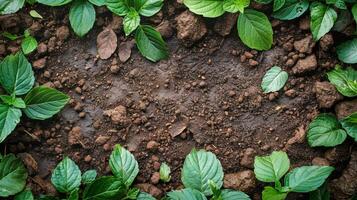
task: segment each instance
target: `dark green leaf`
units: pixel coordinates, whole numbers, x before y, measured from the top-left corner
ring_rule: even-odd
[[[357,89],[356,85],[357,81],[357,71],[350,67],[346,68],[345,70],[340,67],[341,66],[335,66],[337,67],[333,70],[327,73],[329,81],[333,84],[342,95],[349,97],[353,97],[357,96]]]
[[[350,25],[352,21],[352,17],[349,10],[341,10],[338,14],[337,20],[336,21],[332,29],[334,31],[342,32],[343,31],[347,28],[346,27]]]
[[[337,52],[339,60],[340,60],[345,63],[352,64],[357,63],[357,40],[355,37],[355,39],[348,41],[347,41],[343,43],[337,47]]]
[[[351,115],[347,117],[340,121],[340,122],[342,126],[346,131],[348,135],[352,137],[357,143],[357,112],[356,112]]]
[[[79,188],[75,189],[71,192],[69,198],[68,196],[68,200],[79,200]]]
[[[70,193],[79,187],[81,183],[81,172],[79,168],[70,158],[66,157],[57,165],[52,174],[51,181],[52,183],[59,192],[66,193]]]
[[[127,0],[106,0],[105,4],[110,11],[120,16],[125,16],[129,12],[130,8],[128,4]]]
[[[1,105],[0,103],[0,143],[4,141],[6,139],[8,135],[10,135],[20,121],[20,119],[22,115],[21,110],[11,107],[7,105]],[[0,190],[1,192],[1,188]]]
[[[327,185],[326,181],[323,185],[316,190],[312,192],[309,193],[309,200],[330,200],[330,193],[327,186]]]
[[[25,0],[0,0],[0,15],[11,14],[16,12],[23,7]]]
[[[42,86],[34,88],[26,95],[25,100],[25,102],[27,106],[23,111],[29,118],[33,119],[42,120],[47,119],[51,117],[57,113],[66,105],[69,100],[68,96],[56,90],[56,89],[44,87],[45,86]]]
[[[96,15],[95,10],[92,4],[86,0],[77,0],[72,4],[69,15],[69,18],[71,26],[76,34],[81,37],[88,33],[92,28],[94,24]]]
[[[136,200],[138,195],[139,195],[140,191],[138,188],[130,188],[128,192],[127,191],[127,195],[125,199],[129,199]]]
[[[280,192],[272,187],[268,186],[266,187],[265,187],[262,193],[262,200],[285,200],[285,197],[286,199],[288,193],[282,192]]]
[[[280,67],[275,66],[270,69],[267,72],[264,76],[262,82],[261,86],[264,92],[265,93],[274,92],[278,91],[283,88],[285,84],[288,79],[288,73],[282,70]]]
[[[61,6],[69,3],[73,0],[37,0],[38,3],[44,4],[50,6]]]
[[[285,3],[285,0],[274,0],[273,9],[274,12],[277,11],[283,7]]]
[[[207,200],[207,198],[200,192],[194,189],[189,188],[185,188],[187,189],[173,191],[168,193],[168,199],[171,200]]]
[[[311,6],[311,29],[313,37],[313,38],[316,42],[318,40],[331,30],[337,18],[337,14],[335,10],[323,4],[318,2],[314,2]]]
[[[274,0],[255,0],[255,2],[262,4],[268,4],[272,2]]]
[[[24,54],[28,54],[32,52],[36,49],[38,45],[37,41],[34,37],[30,36],[26,37],[22,40],[21,47]]]
[[[140,17],[138,12],[133,9],[130,9],[129,13],[125,16],[123,23],[124,23],[124,31],[127,37],[129,35],[134,31],[135,31],[140,24]]]
[[[122,182],[115,177],[109,176],[106,176],[99,178],[86,187],[83,193],[83,200],[116,200],[125,197],[125,193],[126,187]]]
[[[34,200],[33,194],[32,194],[31,190],[27,189],[24,190],[20,193],[15,196],[14,200]]]
[[[288,157],[286,153],[281,151],[273,151],[271,155],[267,156],[257,156],[255,157],[254,166],[254,172],[256,176],[257,179],[263,182],[278,182],[284,175],[289,169],[290,165],[290,162]]]
[[[286,0],[286,2],[282,8],[275,12],[274,12],[272,16],[275,18],[282,20],[291,20],[299,17],[305,13],[309,7],[309,1],[307,0],[301,0],[303,1],[297,0]]]
[[[90,0],[88,1],[97,6],[101,6],[105,5],[105,1],[107,0]]]
[[[93,182],[96,178],[97,177],[97,173],[96,170],[89,170],[85,172],[82,176],[82,183],[85,184],[89,184]]]
[[[351,10],[352,12],[352,14],[356,23],[357,23],[357,3],[355,4],[354,4]]]

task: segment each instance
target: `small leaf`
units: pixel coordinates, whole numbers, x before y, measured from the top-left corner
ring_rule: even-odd
[[[340,67],[341,66],[335,66],[337,67],[333,70],[327,73],[329,81],[331,82],[342,95],[349,97],[353,97],[357,96],[357,87],[354,86],[357,82],[357,71],[350,67],[346,68],[345,70]]]
[[[5,95],[0,95],[0,99],[4,102],[3,103],[9,106],[13,106],[17,108],[26,108],[26,105],[24,101],[20,98],[13,97]]]
[[[223,15],[225,11],[224,11],[223,7],[224,1],[220,0],[185,0],[183,1],[185,5],[185,6],[189,8],[190,11],[196,14],[201,15],[205,17],[214,18]]]
[[[123,23],[124,25],[124,31],[126,36],[130,35],[133,31],[135,31],[138,26],[140,25],[140,17],[138,12],[133,9],[130,9],[129,13],[125,16]]]
[[[262,199],[265,200],[285,200],[285,197],[286,199],[288,193],[282,192],[280,192],[272,187],[268,186],[266,187],[265,187],[262,193]]]
[[[246,194],[240,191],[236,191],[228,189],[223,189],[221,192],[221,200],[250,200],[249,196]]]
[[[129,12],[130,8],[128,4],[127,5],[127,0],[106,0],[105,3],[105,4],[110,11],[120,16],[125,16]]]
[[[322,146],[327,147],[333,147],[340,144],[344,142],[347,136],[346,132],[343,130],[340,124],[336,118],[332,115],[328,114],[319,114],[310,124],[308,130],[307,137],[309,145],[312,147]]]
[[[281,151],[273,151],[271,155],[267,156],[257,156],[255,157],[254,166],[254,172],[256,176],[257,179],[263,182],[278,182],[284,175],[289,169],[290,165],[290,162],[288,157],[286,153]]]
[[[52,6],[61,6],[69,3],[73,0],[37,0],[37,2],[45,5]]]
[[[321,186],[332,172],[335,168],[328,166],[305,166],[297,168],[296,168],[287,174],[284,179],[285,185],[289,187],[291,191],[296,192],[310,192],[315,190]]]
[[[244,13],[244,9],[249,6],[250,2],[250,0],[225,0],[223,5],[223,9],[228,12],[235,13],[239,11],[239,12]]]
[[[111,29],[105,29],[100,33],[98,34],[97,39],[97,45],[98,53],[101,59],[106,59],[110,58],[113,53],[114,53],[117,47],[117,37],[113,30]]]
[[[132,184],[137,175],[139,171],[138,163],[137,162],[132,154],[124,148],[119,145],[116,145],[114,150],[113,151],[110,156],[109,164],[112,171],[115,176],[123,183],[128,187]]]
[[[71,6],[69,14],[69,18],[71,26],[76,34],[81,37],[82,37],[89,32],[92,28],[94,24],[96,15],[95,10],[92,4],[86,0],[76,0]]]
[[[70,158],[66,157],[57,165],[52,174],[51,181],[52,183],[59,192],[66,193],[71,193],[71,192],[79,187],[81,183],[81,172],[79,168]]]
[[[337,19],[337,14],[335,10],[321,3],[315,2],[311,5],[311,29],[313,37],[313,38],[316,42],[318,40],[331,30],[334,24]]]
[[[327,185],[326,181],[323,185],[316,190],[309,193],[309,200],[330,200],[330,193],[327,186]]]
[[[346,131],[348,135],[352,137],[357,143],[357,112],[356,112],[351,115],[347,117],[340,121],[340,122],[342,126]]]
[[[16,127],[19,122],[22,115],[21,110],[5,105],[0,104],[0,143],[4,141],[12,132]],[[0,190],[1,192],[1,188]]]
[[[162,180],[164,182],[169,182],[171,178],[170,173],[171,173],[171,169],[170,168],[166,163],[162,163],[160,167],[160,180]]]
[[[47,119],[58,113],[67,103],[69,101],[69,97],[65,94],[56,90],[56,89],[41,86],[39,87],[33,88],[26,96],[24,100],[27,106],[23,111],[28,117],[32,119],[43,120]]]
[[[139,12],[142,16],[149,17],[150,17],[154,15],[160,11],[163,5],[163,0],[142,0],[143,2],[141,6],[140,7]]]
[[[87,185],[83,193],[83,200],[100,200],[104,199],[107,200],[112,200],[121,199],[126,196],[125,195],[126,186],[119,180],[115,177],[109,176],[105,176],[97,179],[89,185]]]
[[[97,173],[96,170],[89,170],[85,172],[82,176],[82,183],[85,184],[89,184],[93,182],[96,178],[97,177]]]
[[[137,195],[137,200],[157,200],[149,194],[144,192],[140,192],[138,196]]]
[[[1,0],[0,3],[0,15],[3,15],[15,13],[23,7],[24,5],[25,0]]]
[[[0,82],[3,87],[7,92],[9,94],[19,95],[23,95],[30,91],[33,85],[35,80],[31,65],[27,60],[25,56],[21,52],[14,55],[10,55],[6,57],[0,64]]]
[[[258,50],[267,50],[271,48],[273,41],[273,32],[272,27],[267,17],[264,13],[260,12],[250,9],[246,9],[245,12],[239,15],[237,24],[239,36],[244,44],[251,48]]]
[[[27,189],[24,190],[20,193],[15,196],[14,200],[34,200],[33,194],[32,194],[31,190]]]
[[[21,47],[24,54],[28,54],[32,52],[36,49],[38,45],[37,41],[34,37],[30,36],[26,37],[22,40]]]
[[[15,157],[13,154],[9,154],[5,156],[4,156],[2,160],[0,162],[0,197],[8,197],[12,195],[14,195],[20,192],[24,189],[26,182],[27,177],[28,175],[25,167],[20,159]]]
[[[16,35],[5,31],[6,32],[2,32],[2,36],[3,36],[13,41],[19,38],[20,37]]]
[[[207,200],[207,198],[200,192],[194,189],[188,188],[181,190],[176,190],[172,191],[167,194],[168,198],[168,200]]]
[[[274,0],[273,9],[274,12],[277,11],[283,7],[285,3],[285,0]]]
[[[340,60],[345,63],[352,64],[357,63],[357,40],[355,37],[355,39],[348,41],[347,41],[343,43],[337,47],[337,52],[339,60]]]
[[[136,29],[135,38],[137,45],[138,48],[142,55],[151,61],[156,62],[160,60],[165,59],[168,57],[168,50],[166,45],[159,32],[154,29],[154,28],[150,26],[144,25],[145,26],[140,26]]]
[[[186,157],[182,171],[182,175],[181,179],[183,183],[186,188],[191,188],[200,191],[206,195],[211,195],[212,193],[209,185],[209,181],[211,181],[218,187],[216,188],[221,188],[223,184],[223,170],[220,162],[213,153],[202,150],[198,151],[193,149],[190,154]]]
[[[283,88],[286,83],[286,82],[288,79],[288,73],[282,70],[280,67],[275,66],[268,70],[267,73],[264,75],[261,86],[264,92],[265,93],[274,92],[278,91]]]
[[[308,10],[309,6],[309,1],[307,0],[301,0],[303,1],[297,0],[286,0],[285,4],[280,9],[273,13],[272,17],[282,20],[291,20],[299,17],[305,13]]]
[[[43,17],[35,10],[31,10],[29,13],[31,17],[36,18],[43,19]]]

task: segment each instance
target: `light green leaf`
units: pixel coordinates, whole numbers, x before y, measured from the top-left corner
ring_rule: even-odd
[[[129,12],[130,8],[128,4],[127,0],[106,0],[105,4],[110,11],[120,16],[125,16]]]
[[[286,153],[281,151],[273,151],[271,155],[267,156],[257,156],[255,157],[254,166],[254,172],[256,176],[257,179],[263,182],[278,182],[284,175],[289,169],[290,165],[290,162],[288,157]]]
[[[22,115],[21,110],[5,105],[0,104],[0,143],[4,141],[12,132],[16,127],[19,122]],[[1,192],[1,188],[0,190]]]
[[[110,156],[109,164],[111,169],[113,173],[118,179],[119,180],[128,187],[132,184],[137,175],[139,171],[139,169],[137,161],[136,161],[134,156],[127,150],[119,145],[116,145],[113,151]]]
[[[275,66],[270,69],[267,72],[264,76],[262,82],[261,86],[264,92],[265,93],[274,92],[278,91],[283,88],[286,83],[286,82],[288,79],[288,73],[282,70],[280,67]]]
[[[71,26],[76,34],[81,37],[88,33],[92,28],[94,24],[96,15],[95,10],[92,4],[86,0],[76,0],[72,5],[70,9],[69,18]]]
[[[321,186],[332,172],[335,168],[328,166],[304,166],[302,167],[296,168],[287,174],[284,179],[285,185],[289,187],[293,192],[310,192],[315,190]]]
[[[171,169],[170,168],[166,163],[162,163],[160,167],[160,180],[162,180],[164,182],[169,182],[171,178],[170,173],[171,173]]]
[[[273,32],[272,27],[267,17],[264,13],[260,12],[250,9],[246,9],[245,12],[239,15],[237,24],[239,36],[244,44],[251,48],[258,50],[267,50],[271,48],[273,40]]]
[[[36,49],[38,45],[37,41],[34,37],[30,36],[26,37],[22,40],[21,47],[24,54],[28,54],[32,52]]]
[[[8,32],[6,31],[1,33],[2,36],[7,38],[13,41],[19,38],[20,37],[16,35]]]
[[[85,184],[89,184],[93,182],[96,178],[97,177],[97,173],[96,170],[89,170],[85,172],[82,176],[82,183]]]
[[[318,2],[314,2],[311,6],[311,25],[310,25],[313,37],[313,38],[316,42],[318,40],[331,30],[337,18],[337,14],[335,10],[323,4]]]
[[[323,185],[316,190],[309,193],[309,200],[330,200],[330,193],[327,186],[327,185],[326,181]]]
[[[0,15],[11,14],[16,12],[21,9],[24,5],[25,0],[0,0]]]
[[[172,191],[167,194],[168,198],[168,200],[207,200],[207,198],[200,192],[194,189],[188,188],[181,190],[176,190]]]
[[[309,1],[307,0],[301,0],[303,1],[297,0],[286,0],[285,4],[280,9],[273,13],[272,17],[282,20],[291,20],[299,17],[305,13],[308,10],[309,6]]]
[[[343,43],[337,47],[337,52],[339,60],[340,60],[345,63],[352,64],[357,63],[357,38],[350,40]]]
[[[36,18],[43,19],[43,17],[35,10],[31,10],[29,13],[31,17]]]
[[[61,92],[60,92],[55,89],[42,86],[34,88],[26,95],[25,100],[25,102],[27,106],[23,111],[28,117],[32,119],[43,120],[47,119],[51,117],[57,113],[66,105],[69,100],[69,97]]]
[[[357,143],[357,112],[356,112],[351,115],[347,117],[340,121],[340,122],[342,126],[346,131],[348,135],[352,137]]]
[[[137,200],[157,200],[149,194],[144,192],[140,192],[137,198]]]
[[[25,108],[26,106],[25,102],[20,98],[13,97],[5,95],[0,95],[0,99],[2,100],[4,104],[11,106],[9,107],[13,106],[17,108]]]
[[[221,192],[221,200],[250,200],[250,199],[248,195],[240,191],[236,191],[228,189],[223,189]]]
[[[285,0],[274,0],[273,9],[274,12],[277,11],[283,7],[285,3]]]
[[[280,192],[272,187],[268,186],[266,187],[265,187],[262,193],[262,200],[285,200],[285,197],[286,199],[288,193],[282,192]]]
[[[27,189],[24,190],[20,193],[15,196],[14,199],[15,200],[34,200],[33,194],[32,194],[31,190]]]
[[[61,6],[69,3],[73,0],[37,0],[37,2],[45,5],[52,6]]]
[[[224,11],[223,7],[224,1],[220,0],[184,0],[184,4],[188,7],[190,11],[196,14],[201,15],[205,17],[214,18],[223,15],[225,11]]]
[[[126,15],[123,22],[124,26],[124,31],[126,36],[130,35],[133,31],[135,31],[140,24],[140,17],[138,12],[133,9],[130,9],[129,13]]]
[[[83,200],[116,200],[125,197],[125,193],[126,187],[122,182],[122,181],[117,179],[116,177],[109,176],[105,176],[97,179],[89,185],[87,185],[83,193]]]
[[[106,0],[89,0],[89,2],[97,6],[101,6],[105,5],[106,1],[105,3]]]
[[[191,188],[200,191],[206,195],[211,195],[212,193],[209,185],[209,181],[211,181],[218,187],[216,188],[221,188],[223,184],[223,170],[220,162],[213,153],[202,150],[198,151],[193,149],[190,154],[186,157],[182,171],[182,175],[181,179],[183,183],[186,188]]]
[[[9,94],[22,95],[27,93],[31,89],[33,85],[35,80],[31,65],[27,60],[23,53],[20,52],[14,55],[8,55],[0,64],[0,83],[7,92]]]
[[[349,97],[353,97],[357,96],[357,88],[355,85],[357,82],[357,71],[350,67],[343,69],[339,66],[337,65],[335,69],[327,73],[329,81],[331,82],[342,95]]]
[[[3,157],[3,158],[0,162],[0,197],[8,197],[12,195],[14,195],[20,192],[24,189],[26,182],[27,177],[28,175],[25,167],[20,159],[15,157],[15,155],[11,154],[9,154]]]
[[[310,124],[308,130],[307,137],[309,145],[312,147],[322,146],[327,147],[333,147],[340,144],[344,142],[347,136],[346,132],[343,130],[340,124],[336,118],[336,117],[330,114],[319,114]]]
[[[154,15],[159,12],[163,5],[163,0],[140,0],[142,1],[142,5],[140,7],[139,12],[142,16],[149,17],[153,16]]]
[[[140,26],[136,29],[135,38],[137,46],[142,55],[151,61],[156,62],[160,60],[165,59],[169,56],[168,49],[166,44],[162,38],[159,32],[154,29],[154,28],[150,26],[144,25],[145,26]]]
[[[249,6],[250,2],[250,0],[225,0],[223,5],[223,9],[228,12],[235,13],[239,12],[244,13],[244,9]]]
[[[70,158],[66,157],[56,166],[56,167],[53,172],[51,177],[51,181],[52,183],[59,192],[66,193],[71,193],[71,192],[79,187],[81,183],[81,172],[79,168]]]

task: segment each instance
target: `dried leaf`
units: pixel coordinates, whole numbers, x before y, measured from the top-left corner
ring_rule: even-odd
[[[172,138],[173,138],[179,135],[187,128],[188,124],[187,120],[182,120],[184,121],[179,121],[174,124],[170,127],[169,132]]]
[[[119,53],[118,53],[120,61],[124,63],[131,57],[131,52],[133,51],[131,51],[134,45],[134,41],[130,40],[132,41],[128,41],[120,43],[119,48]]]
[[[106,29],[97,35],[97,45],[98,53],[101,59],[108,59],[115,51],[117,47],[117,37],[113,30],[111,29]]]

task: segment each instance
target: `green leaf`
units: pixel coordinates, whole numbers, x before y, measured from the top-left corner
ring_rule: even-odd
[[[138,196],[137,195],[137,200],[157,200],[149,194],[144,192],[140,192]]]
[[[171,169],[170,168],[166,163],[162,163],[160,167],[160,180],[162,180],[164,182],[169,182],[171,178],[170,173],[171,173]]]
[[[345,9],[346,11],[347,7],[346,3],[342,0],[335,0],[334,6],[339,9]]]
[[[250,200],[249,196],[244,193],[240,191],[236,191],[228,189],[223,189],[221,192],[221,200]]]
[[[181,190],[176,190],[172,191],[167,194],[169,200],[207,200],[207,198],[200,192],[194,189],[188,188]]]
[[[25,56],[21,52],[14,55],[10,55],[6,57],[0,64],[0,83],[3,87],[9,94],[20,95],[26,94],[31,89],[33,85],[35,80],[31,65],[27,60]]]
[[[244,9],[249,6],[250,2],[250,0],[225,0],[223,5],[223,9],[228,12],[235,13],[239,12],[244,13]]]
[[[14,195],[20,192],[24,189],[26,182],[27,177],[28,175],[25,167],[20,159],[15,157],[15,155],[11,154],[9,154],[3,157],[3,158],[0,162],[0,197],[8,197],[12,195]]]
[[[273,13],[272,17],[282,20],[291,20],[299,17],[305,13],[308,10],[309,6],[309,1],[307,0],[301,0],[303,1],[297,0],[286,0],[285,4],[280,9]]]
[[[265,93],[274,92],[278,91],[283,88],[286,83],[286,82],[288,79],[288,73],[282,70],[280,67],[275,66],[270,69],[267,72],[264,76],[262,82],[261,86],[264,92]]]
[[[327,185],[326,181],[323,185],[316,190],[309,193],[309,200],[330,200],[330,193],[327,186]]]
[[[132,184],[137,175],[139,171],[138,163],[137,162],[134,156],[127,150],[119,145],[116,145],[113,151],[110,156],[109,164],[111,169],[113,173],[118,179],[119,180],[128,187]]]
[[[133,9],[130,9],[129,13],[126,15],[123,22],[124,26],[124,31],[126,36],[128,36],[134,31],[135,31],[140,24],[140,17],[138,12]]]
[[[76,189],[80,187],[81,181],[81,172],[79,168],[70,158],[66,157],[57,165],[52,174],[51,181],[52,183],[59,192],[65,193],[69,193]]]
[[[93,182],[96,178],[97,177],[97,173],[96,170],[89,170],[85,172],[82,176],[82,183],[85,184],[89,184]]]
[[[69,198],[68,196],[68,200],[79,200],[79,188],[74,189],[72,192],[71,191]]]
[[[353,16],[356,23],[357,23],[357,3],[355,4],[354,4],[351,10]]]
[[[346,132],[343,130],[340,124],[337,119],[333,115],[329,114],[319,114],[310,124],[308,130],[307,137],[309,145],[312,147],[322,146],[327,147],[333,147],[340,144],[344,142],[347,136]]]
[[[127,0],[106,0],[105,3],[105,4],[110,11],[120,16],[125,16],[129,12],[130,8],[128,4]]]
[[[25,0],[26,2],[27,3],[31,5],[35,4],[37,1],[38,0]]]
[[[140,191],[138,188],[130,188],[126,195],[125,199],[129,199],[136,200],[138,195],[139,195]]]
[[[32,194],[31,190],[27,189],[24,190],[20,193],[15,196],[14,199],[15,200],[34,200],[33,194]]]
[[[29,13],[31,17],[36,18],[43,19],[43,17],[35,10],[31,10]]]
[[[335,168],[328,166],[304,166],[302,167],[296,168],[287,174],[284,179],[285,185],[289,187],[293,192],[310,192],[315,190],[321,186],[332,172]]]
[[[8,32],[6,31],[1,33],[3,37],[5,37],[13,41],[19,38],[20,37],[16,35]]]
[[[274,0],[255,0],[255,2],[262,4],[268,4],[272,2]]]
[[[278,182],[284,175],[289,169],[290,165],[290,162],[288,157],[286,153],[281,151],[273,151],[271,155],[267,156],[257,156],[255,157],[254,166],[254,172],[256,176],[257,179],[263,182]]]
[[[26,108],[26,105],[24,101],[20,98],[13,97],[5,95],[0,95],[0,99],[2,100],[4,104],[11,106],[13,106],[17,108]]]
[[[105,5],[105,0],[89,0],[89,2],[97,6],[101,6]]]
[[[10,135],[20,121],[20,119],[22,115],[21,110],[11,107],[7,105],[1,105],[0,103],[0,143],[4,141],[7,137],[9,135]],[[0,190],[1,192],[1,188]]]
[[[273,9],[274,12],[277,11],[283,7],[285,3],[285,0],[274,0]]]
[[[310,25],[313,37],[313,38],[316,42],[318,40],[331,30],[337,18],[337,14],[335,10],[321,3],[315,2],[311,4],[311,11],[310,16],[311,14],[311,25]]]
[[[190,154],[186,157],[182,171],[182,175],[181,179],[183,183],[186,188],[191,188],[200,191],[206,195],[211,195],[212,193],[209,185],[209,181],[211,181],[218,187],[216,188],[221,188],[223,184],[223,170],[220,162],[213,153],[202,150],[196,151],[198,150],[193,149]]]
[[[350,67],[346,68],[345,70],[340,67],[341,66],[335,66],[337,67],[333,70],[327,73],[329,81],[333,84],[342,95],[349,97],[353,97],[357,96],[357,90],[355,86],[355,85],[357,81],[357,71]]]
[[[37,0],[37,2],[45,5],[52,6],[61,6],[69,3],[73,0]]]
[[[331,29],[334,31],[341,32],[346,29],[346,27],[350,25],[352,21],[352,17],[349,10],[341,10],[338,14],[338,16],[333,28]]]
[[[22,40],[21,47],[24,54],[28,54],[32,52],[36,49],[38,45],[37,41],[34,37],[30,36],[26,37]]]
[[[23,111],[28,117],[32,119],[43,120],[47,119],[51,117],[57,113],[66,105],[69,100],[69,97],[61,92],[60,92],[55,89],[42,86],[34,88],[26,95],[25,100],[25,102],[27,106]]]
[[[285,197],[286,199],[288,193],[282,192],[280,192],[272,187],[268,186],[266,187],[265,187],[262,193],[262,200],[285,200]]]
[[[190,11],[196,14],[201,15],[205,17],[214,18],[223,15],[225,11],[224,11],[223,7],[224,1],[220,0],[184,0],[184,2],[185,6],[189,8]]]
[[[21,9],[24,5],[25,0],[0,0],[0,15],[11,14],[16,12]]]
[[[114,200],[121,199],[121,197],[125,197],[125,187],[126,187],[122,182],[122,181],[117,179],[116,177],[109,176],[105,176],[97,179],[89,185],[87,185],[83,193],[83,200],[104,200],[102,199],[109,200]]]
[[[146,25],[142,26],[140,26],[136,29],[135,38],[137,46],[142,55],[151,61],[156,62],[160,60],[165,59],[169,56],[168,49],[166,44],[162,38],[159,32],[154,29],[153,27]]]
[[[337,47],[337,52],[339,60],[340,60],[345,63],[352,64],[357,63],[357,40],[356,38],[345,42],[341,44]]]
[[[258,50],[267,50],[271,48],[273,41],[273,32],[272,27],[267,17],[264,13],[260,12],[250,9],[246,9],[244,13],[240,14],[238,18],[238,24],[237,22],[239,36],[245,45],[251,48]]]
[[[71,26],[76,34],[81,37],[88,33],[92,28],[94,24],[96,15],[95,10],[92,4],[86,0],[76,0],[72,5],[70,9],[69,16],[69,18]]]
[[[138,12],[142,15],[146,17],[150,17],[154,15],[160,11],[163,5],[163,0],[141,0],[142,4]]]
[[[340,121],[340,122],[342,126],[346,131],[348,135],[352,137],[357,143],[357,112],[356,112],[351,115],[347,117]]]

